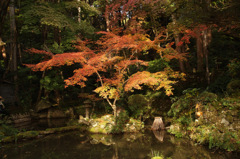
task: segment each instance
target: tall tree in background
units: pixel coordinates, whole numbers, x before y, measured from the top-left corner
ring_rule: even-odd
[[[174,35],[176,48],[179,53],[184,53],[185,51],[183,43],[191,37],[196,39],[196,54],[197,72],[202,73],[206,72],[206,80],[209,85],[210,83],[208,60],[208,48],[211,41],[211,27],[213,23],[212,18],[213,13],[211,7],[211,0],[195,1],[191,1],[181,0],[176,2],[174,0],[167,4],[173,7],[169,7],[169,9],[172,13],[172,25],[171,25]],[[184,61],[179,60],[180,68],[181,71],[185,71],[184,65]],[[192,30],[192,35],[189,34],[189,29]],[[186,31],[188,35],[186,37]]]
[[[15,0],[10,0],[9,12],[10,22],[10,42],[9,59],[9,67],[10,71],[14,73],[14,82],[17,82],[17,32],[16,27],[15,10]]]
[[[8,8],[10,1],[11,0],[1,0],[0,3],[0,38],[1,40],[1,36],[3,31],[3,26],[5,19],[6,13],[7,15]]]
[[[61,53],[72,48],[68,46],[78,37],[86,37],[90,38],[94,36],[95,29],[90,22],[91,22],[91,17],[96,16],[100,13],[96,7],[92,6],[84,1],[73,0],[69,1],[43,1],[25,0],[22,4],[21,18],[22,24],[20,31],[23,39],[34,39],[38,44],[37,48],[42,48],[48,51],[51,51],[57,53]],[[32,45],[28,47],[33,47]],[[26,42],[29,43],[29,41]]]
[[[4,60],[5,67],[8,67],[6,66],[7,64],[7,57],[5,48],[5,44],[2,39],[3,27],[6,15],[8,10],[8,5],[9,7],[10,0],[1,0],[0,3],[0,52],[1,56],[0,57],[2,57]]]

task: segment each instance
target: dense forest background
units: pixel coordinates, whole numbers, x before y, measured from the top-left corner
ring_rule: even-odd
[[[84,1],[80,0],[0,0],[0,73],[1,85],[7,85],[14,90],[14,100],[5,100],[9,112],[25,112],[35,108],[36,103],[43,99],[47,100],[54,105],[61,107],[73,107],[81,104],[84,100],[89,99],[98,103],[95,111],[111,112],[116,107],[123,107],[133,116],[151,115],[166,112],[170,109],[172,97],[180,96],[186,92],[206,90],[222,96],[234,94],[240,87],[240,63],[239,59],[240,53],[240,4],[238,0],[122,0],[88,0]],[[97,68],[108,88],[98,80],[98,75],[93,73],[86,74],[86,69],[81,70],[77,77],[75,69],[84,68],[86,64],[91,62]],[[75,58],[82,58],[72,54],[86,51],[97,54],[84,59],[90,61],[83,63]],[[108,58],[104,60],[100,59],[100,54]],[[131,65],[124,65],[124,62],[132,61]],[[159,79],[165,82],[159,83],[153,79]],[[144,76],[137,71],[146,71]],[[160,72],[166,76],[161,76],[156,72]],[[115,61],[122,61],[122,66]],[[107,103],[100,99],[107,98]],[[50,61],[47,65],[43,61]],[[121,87],[115,83],[122,83]],[[122,68],[118,71],[115,67]],[[1,93],[3,97],[8,95]],[[116,76],[117,71],[121,72]],[[58,61],[50,60],[54,58]],[[171,73],[166,71],[171,69]]]
[[[1,116],[0,125],[0,141],[8,140],[4,137],[12,136],[11,141],[16,141],[16,135],[19,131],[9,125],[19,118],[28,116],[29,120],[34,119],[68,117],[76,121],[69,124],[79,125],[79,121],[83,121],[89,125],[89,121],[102,121],[105,125],[99,124],[100,129],[95,130],[95,125],[89,128],[95,132],[116,133],[131,132],[141,131],[143,124],[150,125],[156,116],[161,124],[160,129],[164,129],[163,120],[170,133],[178,137],[186,137],[200,144],[208,144],[209,148],[220,148],[229,151],[240,150],[240,18],[240,0],[84,0],[0,0],[0,110]],[[27,113],[27,115],[14,115],[19,113]]]

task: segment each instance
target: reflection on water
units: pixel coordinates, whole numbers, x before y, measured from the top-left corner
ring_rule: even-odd
[[[161,142],[163,142],[164,138],[165,131],[163,130],[159,131],[153,131],[154,136],[155,134],[156,139],[157,139]]]
[[[170,157],[173,159],[233,159],[238,157],[230,153],[214,153],[208,150],[202,146],[197,146],[187,140],[178,139],[164,132],[153,132],[149,131],[144,134],[128,134],[113,136],[114,135],[92,134],[82,134],[78,132],[74,132],[62,134],[48,136],[44,138],[39,139],[32,141],[26,141],[21,143],[13,144],[1,145],[0,156],[5,159],[151,159],[151,152],[155,151],[158,152],[166,157]]]
[[[28,130],[45,130],[47,128],[52,128],[66,126],[68,121],[67,119],[63,118],[60,118],[56,119],[42,119],[30,121],[20,123],[16,124],[14,124],[14,128],[15,127],[21,130],[21,129]]]

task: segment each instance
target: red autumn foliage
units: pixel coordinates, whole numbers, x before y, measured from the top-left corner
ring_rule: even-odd
[[[141,34],[136,34],[134,35],[130,34],[121,36],[108,32],[98,32],[103,35],[96,43],[98,47],[94,50],[89,49],[84,42],[79,42],[78,48],[81,52],[70,53],[66,53],[54,55],[49,60],[41,62],[35,65],[27,65],[35,71],[42,71],[65,65],[70,65],[78,63],[82,66],[74,71],[74,75],[65,80],[66,86],[73,85],[79,85],[82,87],[86,86],[85,82],[94,74],[96,74],[99,80],[101,85],[95,91],[100,96],[106,99],[115,111],[115,106],[116,102],[120,97],[121,92],[126,91],[132,91],[135,89],[141,89],[141,85],[146,85],[153,89],[158,90],[164,88],[167,95],[171,95],[172,85],[176,82],[170,79],[182,77],[182,75],[177,76],[178,73],[167,71],[152,73],[145,71],[136,73],[131,75],[128,68],[132,65],[141,66],[147,66],[149,62],[143,61],[138,59],[138,54],[149,49],[153,49],[167,57],[171,53],[175,51],[169,45],[162,49],[159,44],[161,38],[157,38],[151,42],[147,35]],[[109,99],[114,99],[113,103]]]

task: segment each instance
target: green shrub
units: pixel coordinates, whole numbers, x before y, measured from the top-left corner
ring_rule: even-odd
[[[129,96],[128,101],[128,108],[130,109],[130,113],[133,118],[138,119],[142,119],[140,120],[144,121],[149,118],[153,117],[154,112],[155,114],[156,109],[153,108],[153,104],[152,104],[161,94],[161,92],[157,92],[147,91],[147,93],[145,95],[141,94],[137,94]]]
[[[3,124],[1,124],[0,129],[0,140],[1,140],[7,136],[14,136],[15,138],[16,141],[16,136],[19,132],[18,129],[15,128],[9,125]]]
[[[227,88],[227,93],[231,95],[238,96],[240,95],[240,80],[232,80],[232,81],[228,83]]]
[[[125,126],[126,123],[128,122],[129,118],[127,111],[123,111],[121,112],[120,112],[118,116],[117,116],[115,120],[116,120],[116,122],[114,126],[112,127],[112,131],[111,133],[117,134],[119,133],[123,133]]]
[[[9,125],[2,124],[1,127],[0,133],[1,132],[6,136],[14,136],[15,135],[19,132],[18,129],[15,128]]]
[[[131,111],[132,115],[134,118],[138,118],[143,115],[146,108],[148,104],[148,102],[145,96],[141,94],[135,94],[137,95],[133,95],[129,96],[128,101],[128,106]]]
[[[240,63],[239,59],[233,59],[233,61],[232,59],[228,65],[228,70],[230,73],[232,77],[239,77],[240,71]]]

